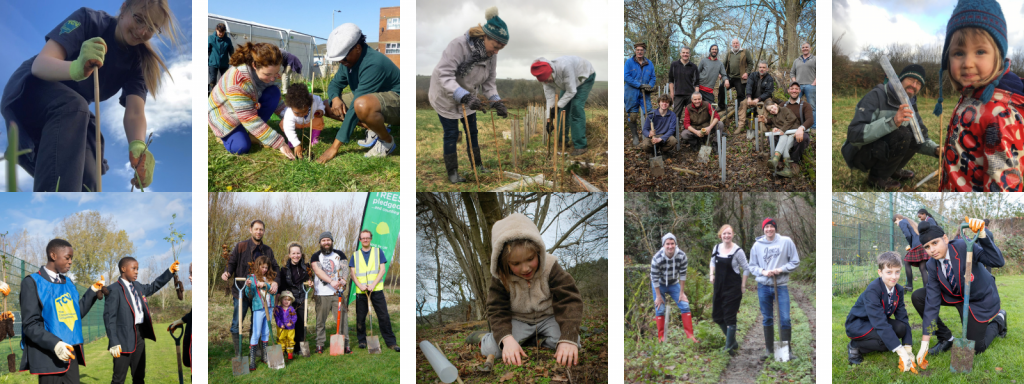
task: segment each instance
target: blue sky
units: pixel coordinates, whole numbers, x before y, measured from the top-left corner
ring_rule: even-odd
[[[847,54],[856,54],[869,44],[878,47],[883,47],[893,43],[899,43],[915,45],[941,45],[944,41],[946,25],[957,3],[957,0],[911,0],[898,2],[875,0],[834,0],[833,4],[832,27],[832,38],[837,39],[842,35],[841,45]],[[998,0],[1007,21],[1009,47],[1011,52],[1024,46],[1024,25],[1020,22],[1024,13],[1024,0]]]
[[[194,83],[191,62],[192,9],[190,1],[171,1],[170,5],[181,30],[181,37],[178,48],[168,47],[155,38],[151,40],[161,52],[173,78],[173,83],[165,73],[161,90],[156,99],[148,94],[146,108],[148,132],[154,133],[151,149],[157,161],[154,182],[146,191],[191,191],[191,171],[192,165],[191,146],[191,102],[190,89]],[[83,5],[115,15],[123,1],[119,0],[93,0],[88,2],[60,0],[49,0],[42,2],[8,2],[0,16],[0,35],[5,37],[5,57],[0,62],[0,89],[6,85],[14,71],[26,60],[37,54],[45,43],[44,35]],[[128,166],[128,151],[122,123],[124,109],[118,103],[119,94],[101,103],[101,125],[108,147],[105,156],[111,169],[104,177],[104,191],[130,191],[130,172]],[[31,177],[19,168],[19,187],[23,190],[31,190]],[[0,138],[0,145],[6,148],[7,142],[6,129]],[[6,178],[0,178],[0,187],[6,189]],[[202,72],[194,76],[206,78]]]
[[[335,9],[343,11],[334,15],[335,26],[350,22],[357,24],[367,37],[368,42],[378,42],[380,8],[400,5],[399,0],[385,1],[337,1],[292,3],[288,5],[280,1],[257,0],[245,1],[229,1],[211,0],[208,5],[209,13],[235,18],[281,28],[288,29],[326,39],[332,30],[332,14]]]
[[[187,278],[187,268],[192,259],[192,208],[191,193],[153,193],[135,194],[113,193],[86,194],[82,193],[21,193],[16,194],[5,194],[0,204],[0,233],[9,232],[8,239],[26,229],[30,235],[41,241],[43,245],[54,237],[54,229],[66,217],[82,211],[95,211],[112,218],[116,227],[127,232],[137,251],[133,256],[140,261],[140,269],[152,266],[155,271],[162,271],[173,262],[169,243],[163,239],[168,235],[172,214],[177,214],[174,227],[186,236],[178,259],[182,264],[182,271],[179,275],[187,289],[191,288]],[[22,258],[26,255],[15,255]]]

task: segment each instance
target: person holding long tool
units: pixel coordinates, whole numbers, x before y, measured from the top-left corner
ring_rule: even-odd
[[[64,239],[53,239],[46,245],[47,262],[39,271],[23,278],[19,295],[22,320],[23,352],[19,369],[37,375],[39,384],[79,383],[79,365],[85,365],[81,320],[87,315],[97,299],[97,292],[104,287],[102,280],[95,283],[80,297],[73,282],[66,274],[70,271],[74,256],[73,246]]]
[[[925,69],[917,64],[910,64],[902,69],[899,75],[900,82],[910,99],[910,105],[900,103],[893,85],[887,83],[879,84],[859,101],[856,110],[848,128],[846,140],[841,149],[844,160],[850,168],[868,172],[867,184],[880,189],[894,191],[901,187],[899,180],[910,180],[915,176],[914,172],[904,168],[913,156],[919,153],[938,158],[940,150],[938,144],[928,138],[927,129],[918,111],[915,98],[925,84]],[[925,143],[915,144],[910,121],[916,115]]]
[[[146,372],[146,353],[145,338],[156,341],[152,318],[149,310],[147,297],[157,292],[170,281],[179,268],[179,261],[174,261],[171,266],[149,284],[144,284],[136,281],[138,274],[138,261],[132,257],[125,257],[118,261],[118,269],[120,273],[120,279],[107,287],[110,292],[104,306],[103,318],[108,341],[108,349],[113,359],[112,383],[124,383],[130,368],[133,383],[144,383]]]
[[[388,130],[387,125],[399,125],[400,87],[399,68],[385,55],[370,48],[366,42],[366,37],[354,23],[345,23],[334,29],[328,38],[326,59],[333,61],[340,61],[344,69],[337,71],[328,86],[328,107],[324,115],[343,122],[331,147],[323,153],[317,161],[322,164],[334,158],[343,143],[348,143],[356,125],[376,134],[377,141],[364,157],[382,157],[392,154],[398,147],[397,142]],[[352,93],[341,94],[347,86]]]
[[[685,144],[691,148],[697,149],[706,142],[709,135],[715,135],[715,131],[722,131],[724,126],[718,113],[710,101],[703,101],[704,92],[697,92],[691,94],[691,102],[684,107],[680,125],[681,131],[679,140],[681,144]]]
[[[247,277],[245,288],[245,294],[247,298],[251,298],[251,306],[253,314],[252,334],[250,338],[250,347],[249,370],[253,371],[257,368],[256,361],[257,351],[261,352],[263,359],[269,363],[269,357],[267,353],[270,332],[269,321],[274,303],[274,295],[269,292],[271,283],[276,279],[276,273],[270,267],[270,259],[266,256],[260,256],[253,261],[250,273]]]
[[[955,306],[962,319],[963,313],[964,288],[968,283],[966,275],[967,242],[963,239],[950,240],[941,227],[926,221],[919,224],[920,240],[931,259],[926,262],[927,273],[925,286],[912,294],[913,305],[922,319],[923,331],[921,346],[917,354],[917,364],[923,368],[927,366],[927,355],[945,352],[953,346],[954,335],[938,316],[942,306]],[[1001,302],[992,274],[985,268],[979,268],[979,264],[996,268],[1002,267],[1005,263],[1003,255],[992,239],[992,234],[981,219],[967,219],[971,231],[978,232],[978,239],[973,248],[972,265],[968,322],[965,326],[967,339],[975,341],[975,353],[983,353],[997,336],[1005,338],[1007,331],[1007,312],[999,307]],[[939,339],[938,343],[929,350],[929,344],[933,334]]]
[[[645,58],[646,44],[638,41],[634,46],[634,56],[626,60],[624,67],[624,72],[625,89],[624,94],[627,123],[632,139],[632,146],[640,146],[640,139],[637,125],[642,123],[640,113],[646,114],[653,112],[651,106],[653,102],[650,98],[656,84],[655,65]]]
[[[392,327],[383,290],[384,286],[383,280],[386,270],[387,257],[380,248],[371,246],[372,232],[368,230],[362,230],[359,235],[361,249],[355,253],[348,263],[352,276],[356,277],[352,280],[356,287],[357,333],[360,348],[366,348],[366,329],[365,322],[368,311],[368,298],[372,305],[379,322],[379,328],[388,348],[400,352]]]
[[[677,145],[677,141],[675,133],[678,126],[678,119],[675,113],[669,108],[673,98],[668,94],[664,94],[659,97],[658,101],[659,109],[648,115],[642,130],[643,141],[641,147],[645,153],[653,150],[656,145],[662,146],[665,152],[674,152]]]
[[[290,242],[287,247],[288,253],[288,259],[278,275],[276,281],[281,292],[290,291],[295,301],[292,305],[302,320],[297,322],[294,329],[294,340],[298,343],[306,340],[305,317],[300,315],[306,312],[306,287],[312,286],[313,283],[307,271],[311,266],[305,260],[301,245],[297,242]]]
[[[130,181],[136,187],[148,187],[153,179],[155,159],[145,143],[147,118],[145,112],[146,94],[157,95],[163,74],[169,72],[160,55],[148,41],[157,33],[176,47],[179,34],[177,22],[166,0],[126,0],[121,6],[117,16],[83,7],[75,11],[45,36],[46,43],[39,54],[27,60],[12,74],[0,100],[0,113],[9,125],[15,122],[20,133],[18,147],[32,151],[18,157],[18,164],[33,177],[33,191],[66,191],[70,192],[97,191],[101,181],[96,177],[110,168],[105,160],[97,164],[97,151],[101,158],[106,150],[102,135],[96,137],[97,122],[90,112],[89,103],[107,100],[120,92],[119,103],[125,108],[123,122],[128,148],[127,162],[139,174]],[[98,101],[93,77],[101,67],[103,76],[99,80]]]
[[[311,263],[315,277],[313,285],[314,289],[316,313],[316,353],[322,354],[327,337],[326,322],[334,311],[339,292],[344,290],[348,277],[343,262],[346,258],[344,252],[333,248],[333,237],[331,233],[326,231],[321,234],[319,239],[320,249],[311,256]],[[344,336],[348,334],[347,312],[348,306],[348,295],[343,295],[343,300],[340,306],[341,316],[341,328]],[[350,346],[345,344],[345,353],[351,353]]]
[[[878,272],[879,278],[871,282],[860,295],[848,314],[844,325],[845,333],[851,340],[847,346],[849,365],[860,365],[863,361],[863,354],[888,351],[898,354],[898,366],[902,372],[910,371],[917,373],[916,360],[912,353],[913,339],[911,324],[907,313],[903,287],[898,284],[901,267],[901,261],[898,253],[890,251],[880,254],[877,258]]]
[[[779,341],[784,342],[791,342],[790,301],[787,283],[790,275],[799,265],[799,256],[795,245],[789,237],[778,234],[776,221],[769,217],[762,222],[762,228],[764,235],[756,238],[754,244],[751,248],[751,255],[747,270],[755,276],[758,284],[758,297],[763,318],[763,322],[766,351],[760,358],[762,362],[774,353],[774,322],[773,309],[776,292],[778,296],[780,330]]]
[[[563,56],[550,60],[540,57],[531,64],[531,72],[543,85],[546,102],[547,128],[550,133],[554,128],[553,119],[558,118],[560,111],[566,111],[568,120],[565,125],[571,129],[564,133],[562,141],[567,142],[571,139],[574,149],[571,155],[578,156],[587,152],[585,104],[595,81],[596,74],[591,63],[585,59],[577,56]]]
[[[483,173],[489,172],[482,164],[477,136],[476,111],[486,111],[486,103],[479,98],[484,96],[500,117],[507,117],[509,112],[497,92],[496,77],[497,55],[509,42],[509,33],[505,22],[500,18],[496,7],[491,7],[485,13],[486,24],[472,27],[465,34],[454,39],[447,46],[432,73],[428,93],[428,101],[437,113],[443,129],[443,157],[448,178],[451,184],[466,182],[458,173],[458,157],[456,149],[460,137],[458,124],[460,120],[470,136],[471,148],[467,148],[467,152],[473,159],[477,171]],[[482,89],[483,95],[475,95],[471,90]]]
[[[168,328],[169,333],[179,327],[183,326],[185,327],[183,336],[184,338],[184,350],[182,358],[184,366],[191,368],[192,364],[192,312],[191,310],[181,318],[171,323]],[[190,284],[192,284],[192,263],[189,264],[189,276]]]
[[[249,264],[261,256],[268,256],[271,268],[276,273],[279,269],[273,251],[270,247],[262,243],[263,236],[265,232],[265,224],[260,220],[253,220],[250,225],[250,232],[251,238],[237,243],[232,249],[228,257],[228,263],[220,278],[224,281],[230,281],[231,276],[245,277],[250,274]],[[239,343],[239,324],[251,310],[251,302],[243,299],[240,305],[238,302],[239,292],[232,290],[234,306],[232,323],[230,331],[232,335],[232,343],[237,347]],[[278,290],[278,282],[273,282],[270,287],[270,294],[276,294]],[[241,351],[236,351],[235,356],[239,355]],[[241,304],[241,310],[238,309]]]

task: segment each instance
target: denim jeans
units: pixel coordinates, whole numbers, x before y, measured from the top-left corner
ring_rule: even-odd
[[[237,298],[233,298],[233,304],[232,321],[230,330],[232,334],[239,334],[239,301]],[[250,314],[251,310],[251,299],[246,298],[243,293],[243,297],[241,302],[242,308],[242,321],[244,321],[246,315]],[[249,321],[252,321],[251,316]]]
[[[758,295],[760,308],[763,318],[762,326],[774,326],[773,318],[775,293],[775,287],[758,284]],[[790,314],[790,302],[788,290],[788,286],[778,286],[778,297],[781,327],[787,329],[791,329]]]
[[[684,302],[680,300],[680,283],[667,286],[663,285],[658,285],[665,304],[656,309],[656,316],[664,316],[667,303],[669,297],[674,300],[681,313],[690,313],[690,310],[688,302]],[[652,297],[656,300],[656,296],[653,283],[652,284]]]
[[[816,86],[812,85],[800,85],[800,95],[797,97],[807,95],[807,101],[810,105],[812,107],[813,117],[815,121],[808,129],[816,129],[816,91]]]
[[[269,333],[270,331],[267,318],[268,312],[262,309],[253,312],[253,322],[252,334],[250,338],[250,345],[255,345],[260,341],[268,342]]]
[[[443,154],[455,154],[459,138],[459,122],[461,121],[465,127],[466,125],[465,119],[448,119],[442,116],[438,115],[440,121],[443,129]],[[478,147],[478,140],[476,118],[476,113],[468,115],[468,129],[473,147]]]

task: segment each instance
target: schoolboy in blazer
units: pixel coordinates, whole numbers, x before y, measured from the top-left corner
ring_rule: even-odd
[[[911,365],[913,361],[911,329],[904,298],[904,287],[897,283],[902,265],[902,261],[898,253],[889,251],[878,256],[878,264],[879,278],[869,283],[865,291],[860,295],[848,314],[845,325],[846,333],[851,340],[848,346],[848,357],[850,364],[859,364],[863,361],[861,354],[870,352],[889,351],[900,354],[901,358],[906,358]]]
[[[118,266],[122,276],[107,288],[110,292],[104,307],[104,321],[109,342],[109,351],[114,359],[112,383],[123,383],[130,367],[132,374],[133,383],[143,383],[145,379],[145,338],[156,341],[153,325],[146,297],[155,293],[171,280],[172,276],[179,269],[179,262],[175,261],[170,267],[150,284],[143,284],[136,281],[138,274],[138,261],[131,257],[125,257],[119,261]]]

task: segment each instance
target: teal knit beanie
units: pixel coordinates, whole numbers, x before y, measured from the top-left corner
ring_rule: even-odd
[[[497,7],[493,6],[486,10],[485,15],[487,22],[483,27],[485,34],[492,39],[504,45],[507,45],[509,37],[506,24],[498,15],[498,11]]]

